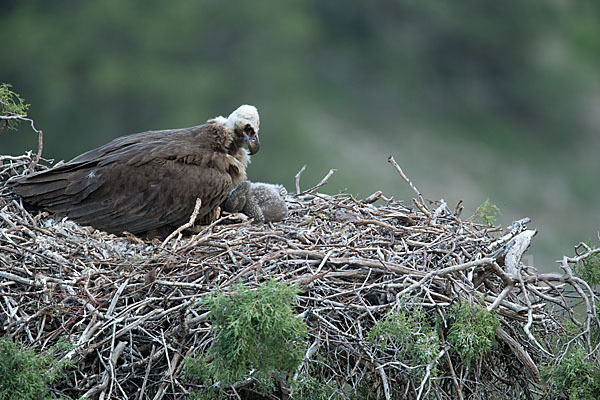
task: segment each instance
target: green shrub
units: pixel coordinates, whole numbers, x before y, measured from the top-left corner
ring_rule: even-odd
[[[575,275],[576,275],[586,281],[592,287],[600,284],[600,253],[596,253],[585,259],[580,262],[575,268]]]
[[[216,335],[215,341],[208,354],[215,358],[208,364],[198,361],[189,361],[188,372],[193,372],[189,377],[200,378],[206,382],[209,378],[227,385],[245,378],[254,370],[251,376],[264,383],[270,382],[273,372],[292,373],[302,361],[305,351],[306,324],[294,312],[298,288],[274,281],[270,281],[262,284],[254,290],[242,285],[237,286],[231,293],[217,292],[202,301],[210,309],[210,315]]]
[[[0,400],[41,400],[57,398],[49,391],[49,386],[58,378],[62,376],[64,368],[71,365],[64,362],[58,362],[52,352],[64,349],[68,346],[61,342],[45,353],[39,354],[18,344],[14,343],[12,339],[6,337],[0,339]]]
[[[331,356],[330,351],[323,345],[311,358],[307,366],[307,371],[303,370],[296,379],[291,382],[291,387],[290,400],[373,400],[377,397],[373,392],[372,387],[367,387],[364,382],[360,387],[355,388],[345,380],[339,380],[337,376],[332,376],[327,355]]]
[[[496,222],[496,218],[499,213],[500,215],[500,209],[494,204],[490,202],[489,198],[476,209],[475,217],[482,220],[486,225],[491,226]]]
[[[223,391],[216,385],[213,385],[213,373],[211,369],[210,364],[206,362],[202,356],[196,357],[187,357],[184,361],[184,372],[187,380],[193,380],[199,382],[203,387],[193,391],[188,398],[190,400],[219,400],[224,399],[227,397]]]
[[[458,302],[453,305],[450,310],[447,317],[450,327],[447,340],[460,355],[462,360],[468,364],[473,358],[490,349],[495,340],[495,334],[500,325],[498,318],[495,314],[475,305],[465,302]]]
[[[569,355],[565,356],[557,366],[551,366],[543,369],[543,375],[548,380],[551,385],[554,397],[559,397],[561,393],[566,396],[570,400],[594,400],[599,398],[600,394],[600,370],[591,362],[586,360],[586,351],[580,347],[576,347]]]
[[[25,104],[19,95],[9,90],[12,86],[3,82],[0,86],[0,115],[10,116],[11,115],[17,115],[26,116],[29,104]],[[0,130],[6,126],[10,129],[15,129],[18,122],[18,120],[3,120],[0,126]]]
[[[205,361],[203,357],[199,356],[200,357],[189,357],[184,360],[184,369],[185,373],[188,378],[193,379],[202,383],[203,384],[209,384],[212,380],[212,373],[210,369],[210,365]]]
[[[303,376],[294,383],[291,399],[294,400],[344,400],[348,398],[337,386],[334,382],[324,382],[312,376]]]
[[[391,341],[400,350],[400,357],[415,365],[425,365],[431,363],[440,351],[440,346],[439,337],[434,327],[427,321],[425,313],[419,309],[401,309],[399,310],[394,310],[387,314],[385,318],[374,325],[367,335],[367,340],[374,344],[379,344],[381,351],[387,351]]]

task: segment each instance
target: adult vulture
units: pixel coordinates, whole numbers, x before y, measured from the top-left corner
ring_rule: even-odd
[[[189,220],[197,199],[201,198],[201,208],[197,218],[211,219],[216,209],[237,183],[246,179],[246,167],[249,161],[248,153],[253,154],[259,150],[259,116],[255,107],[243,104],[227,118],[219,117],[208,121],[203,125],[180,129],[143,132],[117,138],[109,143],[79,156],[68,162],[48,170],[21,177],[11,182],[14,192],[22,197],[24,203],[30,207],[44,209],[105,231],[118,234],[127,231],[143,237],[163,237]]]

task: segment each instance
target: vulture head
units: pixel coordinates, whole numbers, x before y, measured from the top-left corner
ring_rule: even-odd
[[[242,105],[230,114],[227,120],[227,127],[234,131],[236,138],[247,144],[249,152],[252,155],[258,151],[260,146],[258,133],[260,124],[258,112],[254,106],[248,105]]]

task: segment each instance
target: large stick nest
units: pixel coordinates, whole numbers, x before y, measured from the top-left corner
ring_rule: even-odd
[[[144,242],[136,238],[110,235],[45,213],[31,215],[3,184],[9,177],[47,168],[34,163],[35,158],[28,154],[18,157],[0,156],[0,332],[41,352],[63,338],[75,347],[62,357],[76,363],[52,389],[68,397],[149,399],[180,398],[193,389],[183,378],[183,358],[205,354],[215,338],[207,311],[198,301],[218,288],[225,290],[239,283],[253,287],[270,279],[297,284],[301,289],[297,310],[308,326],[307,356],[299,372],[317,365],[323,379],[344,383],[346,389],[370,386],[372,398],[486,398],[491,393],[503,393],[506,398],[535,397],[543,392],[538,366],[562,358],[576,342],[594,353],[589,335],[596,321],[596,295],[584,281],[572,275],[571,266],[595,252],[588,248],[577,258],[564,258],[557,273],[538,273],[533,266],[524,266],[520,260],[535,232],[526,228],[527,219],[515,223],[507,230],[462,218],[443,202],[428,202],[416,198],[409,204],[387,198],[358,200],[347,194],[332,196],[314,193],[287,196],[289,215],[284,222],[260,225],[224,217],[209,226],[200,227],[199,233],[173,237],[168,243]],[[452,305],[463,300],[496,312],[501,324],[496,333],[497,344],[469,364],[464,363],[445,341],[435,359],[437,374],[430,374],[432,365],[422,365],[419,374],[412,373],[410,360],[402,359],[401,344],[392,343],[384,350],[366,340],[368,330],[394,309],[422,309],[430,320],[443,321]],[[581,333],[556,351],[550,342],[565,332],[564,320],[571,320]],[[226,392],[237,399],[248,381]]]

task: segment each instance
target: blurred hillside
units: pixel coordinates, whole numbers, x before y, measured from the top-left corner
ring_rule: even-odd
[[[120,135],[147,130],[194,126],[213,116],[227,114],[241,103],[256,104],[261,114],[261,148],[249,170],[249,179],[283,183],[292,190],[295,172],[308,163],[301,180],[305,188],[316,183],[331,168],[339,169],[323,190],[332,194],[344,190],[362,197],[381,189],[387,195],[408,200],[413,194],[385,160],[392,154],[428,199],[444,198],[451,206],[463,198],[469,214],[488,197],[504,211],[499,220],[505,224],[523,216],[532,216],[534,226],[542,231],[530,253],[547,263],[568,252],[579,240],[598,240],[600,209],[598,180],[600,131],[600,3],[593,1],[484,1],[436,2],[333,0],[225,2],[212,0],[171,2],[149,0],[77,2],[57,0],[51,2],[3,0],[0,16],[0,41],[2,48],[0,82],[7,82],[31,104],[30,115],[45,133],[45,157],[68,159]],[[36,147],[36,137],[23,125],[20,132],[0,132],[0,152],[18,154]]]

